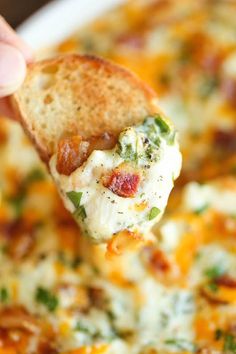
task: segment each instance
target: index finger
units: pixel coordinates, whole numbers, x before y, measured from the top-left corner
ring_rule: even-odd
[[[31,62],[33,59],[33,52],[31,48],[22,40],[10,26],[0,14],[0,42],[6,43],[11,45],[19,50],[23,55],[26,61],[27,62]]]

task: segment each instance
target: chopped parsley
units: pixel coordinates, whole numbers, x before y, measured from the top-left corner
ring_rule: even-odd
[[[165,119],[162,118],[160,114],[158,114],[154,117],[150,117],[146,118],[143,124],[146,129],[147,135],[150,140],[158,147],[159,147],[160,143],[160,135],[164,138],[166,139],[167,143],[171,145],[174,144],[176,135],[175,131],[171,129],[171,128],[168,124]]]
[[[76,269],[81,263],[81,257],[77,256],[76,257],[72,257],[66,254],[62,251],[61,251],[59,252],[58,253],[58,261],[62,264],[73,269]]]
[[[218,86],[219,85],[219,81],[218,78],[214,77],[211,77],[207,76],[209,77],[204,77],[203,80],[200,85],[199,90],[199,96],[203,99],[205,99],[211,95],[215,90]]]
[[[15,217],[16,218],[20,218],[21,214],[22,214],[22,210],[25,199],[25,192],[24,190],[20,190],[18,194],[14,196],[7,199],[7,200],[12,207],[14,211]]]
[[[0,301],[1,303],[5,303],[7,302],[9,298],[9,294],[7,289],[5,287],[1,287],[3,288],[0,288]]]
[[[228,353],[231,354],[236,353],[236,339],[234,335],[233,337],[233,335],[229,333],[225,333],[224,338],[224,342],[223,351],[224,353]]]
[[[209,205],[207,204],[204,205],[194,210],[194,213],[198,215],[200,215],[204,213],[209,207]]]
[[[67,197],[68,197],[75,207],[76,208],[78,208],[80,205],[81,200],[82,196],[82,192],[71,191],[66,193]]]
[[[28,174],[22,181],[19,187],[19,191],[16,195],[8,197],[7,200],[10,204],[14,210],[14,213],[16,218],[20,218],[21,216],[25,200],[27,194],[27,190],[28,186],[34,182],[45,179],[45,175],[44,174],[40,169],[36,168],[31,170]]]
[[[36,302],[37,302],[43,305],[51,312],[55,311],[58,306],[59,302],[56,296],[53,294],[48,290],[42,287],[38,287],[36,291],[35,298]]]
[[[38,168],[33,168],[35,169],[32,169],[26,177],[24,182],[25,184],[29,184],[34,182],[43,180],[45,179],[45,175],[43,171],[42,170]]]
[[[223,345],[223,352],[226,353],[231,354],[235,354],[236,352],[236,337],[232,333],[226,332],[220,329],[217,329],[215,332],[215,340],[218,341],[223,339],[224,340]]]
[[[76,217],[74,218],[81,218],[83,222],[84,220],[87,216],[86,211],[83,205],[82,205],[78,207],[76,211],[75,211],[73,215]]]
[[[152,220],[159,215],[161,211],[160,210],[159,208],[155,207],[151,208],[151,209],[148,215],[148,220]]]
[[[125,129],[120,135],[119,138],[117,152],[125,161],[132,161],[137,163],[147,161],[145,162],[157,161],[160,155],[161,138],[164,138],[168,144],[173,144],[175,140],[175,133],[168,124],[161,116],[159,113],[155,116],[151,116],[146,118],[143,123],[133,127]]]
[[[209,282],[211,283],[207,284],[208,291],[209,289],[210,291],[215,293],[216,292],[218,291],[218,285],[214,282]]]
[[[126,144],[121,141],[119,141],[118,144],[118,154],[126,161],[137,161],[137,151],[135,151],[133,146],[131,145],[133,144]]]
[[[218,278],[224,274],[226,270],[224,266],[220,264],[219,264],[217,265],[216,265],[206,269],[204,272],[205,276],[207,276],[209,279],[214,280]]]
[[[165,134],[169,134],[171,131],[170,127],[169,126],[163,118],[159,115],[157,115],[157,117],[155,119],[155,123],[159,128],[161,133]]]
[[[82,197],[82,192],[71,191],[66,193],[67,196],[73,204],[76,209],[73,214],[76,219],[79,218],[83,219],[81,220],[83,221],[87,216],[85,208],[83,205],[80,205]]]
[[[92,330],[87,326],[86,326],[80,322],[77,322],[75,327],[74,328],[75,331],[79,331],[85,333],[89,335],[91,335],[95,332]]]
[[[176,338],[170,338],[166,340],[165,339],[165,344],[169,346],[175,347],[178,350],[186,351],[191,352],[196,352],[197,349],[195,344],[184,339]]]
[[[221,339],[223,337],[224,333],[221,329],[216,329],[214,336],[215,340],[217,341]]]

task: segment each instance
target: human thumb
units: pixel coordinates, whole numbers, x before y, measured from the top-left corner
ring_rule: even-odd
[[[24,80],[26,72],[26,65],[25,60],[22,53],[16,48],[8,44],[4,43],[0,43],[0,98],[12,94],[21,85]]]

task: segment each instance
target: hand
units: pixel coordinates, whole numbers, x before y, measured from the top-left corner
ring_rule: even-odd
[[[32,51],[17,35],[0,15],[0,115],[2,115],[14,118],[9,103],[7,96],[11,94],[20,87],[25,77],[26,71],[26,64],[33,60],[33,55]]]

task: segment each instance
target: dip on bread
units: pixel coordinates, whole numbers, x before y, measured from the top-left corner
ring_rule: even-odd
[[[83,232],[97,243],[107,241],[120,232],[128,231],[144,238],[153,225],[160,219],[165,209],[174,181],[179,176],[181,165],[181,156],[176,138],[176,134],[170,123],[159,114],[145,118],[141,124],[125,128],[119,135],[118,140],[107,133],[97,139],[96,144],[94,137],[91,141],[83,140],[79,135],[63,139],[59,142],[57,153],[52,156],[49,164],[51,173],[57,185],[66,207],[73,215]]]

